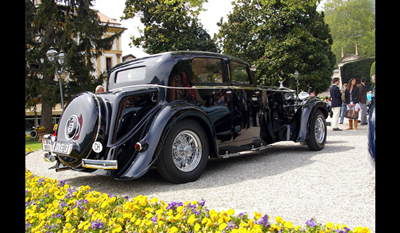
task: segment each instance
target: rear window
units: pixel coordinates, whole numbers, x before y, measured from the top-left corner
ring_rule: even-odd
[[[146,67],[135,67],[135,68],[119,71],[116,73],[115,82],[116,84],[120,83],[136,81],[141,81],[145,79],[146,71]]]

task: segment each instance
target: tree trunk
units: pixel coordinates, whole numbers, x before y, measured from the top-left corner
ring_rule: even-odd
[[[48,129],[48,133],[52,133],[52,107],[50,102],[49,101],[45,101],[45,98],[43,98],[42,105],[41,123],[41,125],[47,128]]]

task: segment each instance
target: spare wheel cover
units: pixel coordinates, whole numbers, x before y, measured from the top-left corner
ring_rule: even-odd
[[[70,167],[79,167],[83,158],[87,158],[91,153],[92,146],[98,135],[98,130],[100,123],[100,101],[96,95],[90,92],[84,92],[74,97],[65,109],[60,119],[57,134],[57,141],[74,145],[70,155],[65,156],[60,153],[59,157],[62,163]]]

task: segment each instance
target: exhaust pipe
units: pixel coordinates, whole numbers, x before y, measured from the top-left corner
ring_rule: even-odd
[[[56,156],[55,156],[50,153],[45,153],[44,156],[44,160],[47,162],[52,162],[56,161]]]

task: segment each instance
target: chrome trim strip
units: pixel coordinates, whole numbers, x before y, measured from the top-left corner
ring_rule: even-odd
[[[100,160],[86,159],[82,159],[82,167],[96,169],[103,169],[110,170],[117,169],[117,160]]]

